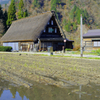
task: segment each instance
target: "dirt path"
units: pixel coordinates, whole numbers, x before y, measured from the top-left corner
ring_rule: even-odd
[[[24,85],[28,87],[32,86],[31,82],[27,81],[27,79],[29,80],[38,82],[52,85],[61,86],[79,85],[82,84],[84,85],[89,83],[90,82],[97,83],[95,84],[100,84],[100,60],[95,60],[74,58],[62,57],[43,56],[39,55],[27,54],[23,54],[15,53],[17,54],[7,53],[0,53],[0,77],[1,75],[4,79],[12,81],[18,84]]]

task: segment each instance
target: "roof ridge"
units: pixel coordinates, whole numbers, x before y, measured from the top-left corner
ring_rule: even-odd
[[[18,19],[12,22],[13,23],[26,19],[36,17],[42,15],[49,13],[53,14],[50,12],[52,11],[46,11],[48,12],[43,12],[37,15],[29,16],[24,18]]]
[[[99,30],[100,30],[100,29],[92,29],[90,30],[87,31]]]

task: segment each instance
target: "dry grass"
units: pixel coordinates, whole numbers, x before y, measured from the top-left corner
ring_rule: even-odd
[[[4,75],[4,76],[8,75],[5,73],[8,72],[13,75],[17,75],[32,80],[45,83],[50,83],[58,85],[64,85],[64,81],[66,83],[70,82],[70,84],[78,85],[79,84],[86,84],[90,82],[93,82],[97,84],[100,84],[100,64],[99,60],[84,59],[74,58],[59,57],[45,56],[36,55],[20,54],[22,55],[16,54],[0,54],[0,71],[1,69],[0,75]]]

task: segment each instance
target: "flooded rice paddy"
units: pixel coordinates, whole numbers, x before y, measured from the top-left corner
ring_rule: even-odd
[[[81,86],[73,86],[64,88],[60,88],[55,86],[46,85],[37,83],[38,84],[34,84],[31,88],[27,88],[23,86],[21,86],[11,83],[7,81],[5,81],[2,79],[0,79],[0,100],[100,100],[100,85],[96,85],[91,83],[84,86],[80,85]]]
[[[46,56],[36,55],[20,54],[15,53],[17,54],[8,53],[10,54],[2,53],[0,55],[0,100],[100,100],[100,61],[95,59],[84,59],[76,58],[60,57]]]

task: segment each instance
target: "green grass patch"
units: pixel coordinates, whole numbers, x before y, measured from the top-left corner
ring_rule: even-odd
[[[58,55],[50,55],[50,57],[62,57],[70,58],[74,58],[87,59],[100,59],[100,58],[96,57],[76,57],[70,56]],[[48,55],[40,54],[33,54],[36,56],[48,56],[49,57]]]
[[[64,54],[80,54],[80,51],[68,51]],[[99,55],[97,53],[93,52],[88,52],[84,51],[83,54],[86,55]]]
[[[100,49],[96,50],[92,50],[92,53],[96,55],[100,56]]]

